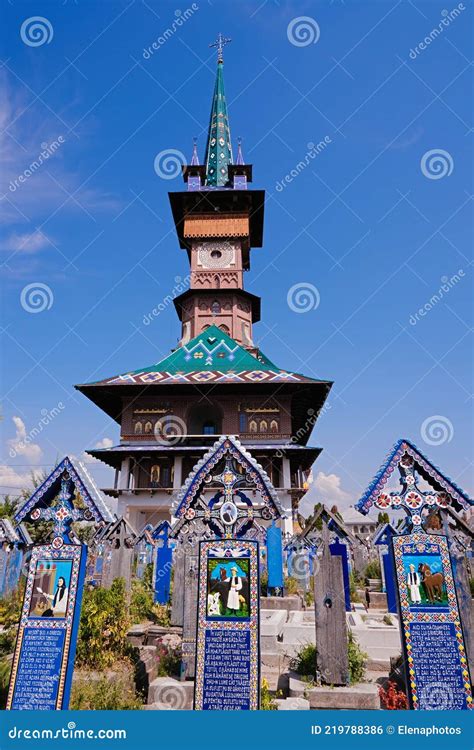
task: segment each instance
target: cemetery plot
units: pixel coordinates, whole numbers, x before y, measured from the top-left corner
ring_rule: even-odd
[[[67,708],[74,661],[76,637],[79,621],[86,556],[85,549],[77,545],[65,545],[58,550],[52,545],[38,546],[33,549],[28,575],[17,642],[13,662],[7,705],[8,710],[51,710]]]
[[[393,537],[393,546],[405,656],[408,666],[408,690],[411,707],[415,709],[430,710],[436,709],[455,710],[473,708],[470,678],[447,540],[444,536],[415,533],[407,536]]]
[[[195,690],[195,710],[257,710],[259,705],[259,617],[258,542],[242,540],[220,540],[200,542],[198,613]]]

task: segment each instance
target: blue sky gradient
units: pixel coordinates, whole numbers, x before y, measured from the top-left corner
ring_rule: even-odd
[[[200,2],[179,7],[189,17],[178,26],[175,2],[67,2],[3,3],[1,149],[3,163],[1,264],[3,285],[1,494],[21,485],[31,467],[49,467],[66,453],[81,456],[85,449],[118,442],[120,429],[72,386],[152,364],[167,355],[179,338],[180,326],[172,304],[145,326],[144,319],[188,272],[186,253],[178,247],[166,192],[183,189],[181,179],[161,179],[153,169],[156,155],[173,148],[190,157],[194,135],[203,159],[215,68],[215,51],[208,47],[220,30],[233,41],[225,50],[225,80],[233,142],[241,135],[245,159],[254,165],[254,187],[267,189],[264,248],[253,250],[245,288],[263,298],[262,319],[253,332],[264,353],[281,367],[336,382],[309,443],[325,448],[315,467],[311,499],[346,505],[357,500],[396,439],[406,436],[467,491],[472,493],[472,260],[472,108],[470,75],[472,7],[469,3],[420,50],[419,45],[457,5],[434,2]],[[21,39],[20,26],[29,16],[45,16],[54,30],[50,42],[32,48]],[[48,285],[54,298],[49,309],[34,315],[21,305],[22,289],[37,282]],[[316,287],[320,305],[304,313],[292,310],[287,299],[291,286],[302,283]],[[303,15],[311,18],[315,42],[299,46],[288,40],[288,24]],[[64,139],[52,156],[13,191],[12,185],[48,143]],[[421,169],[424,154],[441,149],[448,174],[435,180]],[[326,146],[290,181],[285,179],[308,154],[308,145],[326,139]],[[102,486],[110,484],[108,469],[96,461],[89,467]],[[48,422],[24,449],[20,437],[39,425],[42,418]],[[149,55],[142,54],[169,29],[168,39]],[[60,412],[49,420],[43,415],[56,407]],[[438,292],[438,300],[416,315]],[[441,285],[457,275],[440,296]]]

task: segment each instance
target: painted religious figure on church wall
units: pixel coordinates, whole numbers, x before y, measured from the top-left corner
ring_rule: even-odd
[[[403,564],[408,593],[410,608],[419,608],[448,607],[448,601],[443,571],[441,556],[437,554],[411,554],[403,556]]]
[[[207,617],[214,619],[231,618],[248,619],[250,615],[249,594],[249,559],[209,558],[208,563],[207,588]]]
[[[39,617],[59,619],[66,616],[72,565],[72,561],[68,560],[53,562],[49,560],[38,560],[35,570],[29,616],[34,617]]]

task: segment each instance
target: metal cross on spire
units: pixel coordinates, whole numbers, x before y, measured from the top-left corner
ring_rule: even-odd
[[[225,38],[220,31],[215,42],[209,45],[210,48],[215,47],[217,48],[218,56],[218,63],[223,63],[223,50],[224,46],[232,41],[230,38]]]

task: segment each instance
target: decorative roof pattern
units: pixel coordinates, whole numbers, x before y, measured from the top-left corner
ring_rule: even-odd
[[[391,537],[398,534],[396,530],[391,523],[381,523],[376,529],[372,537],[371,541],[372,545],[379,546],[385,545],[389,544]]]
[[[206,185],[210,187],[224,187],[228,181],[228,165],[233,163],[233,159],[230,130],[225,93],[223,71],[223,62],[220,58],[218,62],[216,79],[212,102],[206,149],[205,163],[206,171]]]
[[[17,544],[21,541],[19,535],[8,518],[4,518],[0,519],[0,544],[6,543],[9,544]]]
[[[323,503],[305,527],[302,533],[298,536],[303,539],[312,543],[320,537],[321,533],[318,527],[320,521],[328,526],[329,531],[333,533],[338,539],[345,539],[352,545],[356,544],[356,539],[350,530],[345,526],[344,522],[329,510]]]
[[[107,526],[105,532],[101,535],[100,540],[102,542],[113,542],[118,539],[122,539],[128,548],[135,546],[137,535],[134,529],[124,516],[123,516],[113,520],[115,521]]]
[[[88,510],[92,519],[98,523],[102,521],[109,522],[114,520],[112,513],[107,506],[103,495],[86,469],[84,465],[75,459],[66,456],[45,480],[19,508],[15,515],[14,520],[18,524],[37,507],[46,507],[54,499],[61,489],[61,480],[65,473],[72,482],[76,491]]]
[[[151,366],[92,383],[87,385],[164,384],[235,383],[319,382],[301,375],[281,370],[262,354],[259,360],[214,324],[208,329],[192,339],[186,344],[176,349],[171,355]]]
[[[411,457],[414,467],[421,477],[431,485],[435,484],[439,486],[442,491],[450,496],[457,506],[466,508],[474,504],[473,500],[449,478],[442,474],[440,470],[429,461],[414,444],[405,439],[400,439],[394,446],[388,457],[375,476],[365,493],[356,505],[357,510],[364,514],[368,513],[373,506],[381,507],[385,511],[389,505],[385,504],[385,500],[390,497],[384,491],[385,486],[396,470],[404,456]]]
[[[263,468],[244,447],[235,436],[222,436],[198,462],[190,473],[172,506],[172,511],[175,517],[180,519],[186,514],[209,473],[226,454],[232,455],[251,477],[256,489],[260,494],[272,518],[282,518],[286,517],[270,479]]]

